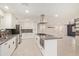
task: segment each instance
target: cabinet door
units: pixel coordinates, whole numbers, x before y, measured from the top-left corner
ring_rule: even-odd
[[[4,29],[5,23],[5,21],[3,15],[0,19],[0,29]]]
[[[59,39],[54,39],[50,40],[45,40],[45,51],[44,55],[47,56],[57,56],[57,40]]]
[[[12,15],[12,26],[10,27],[15,28],[16,28],[17,20],[17,18]]]
[[[1,23],[1,19],[3,18],[4,14],[4,13],[0,8],[0,30],[2,26]]]
[[[12,54],[16,47],[16,37],[12,38],[9,42],[9,55],[13,55]]]
[[[46,28],[47,30],[46,25],[47,24],[39,24],[38,28],[38,32],[41,33],[46,33]]]
[[[15,36],[12,40],[12,45],[11,43],[12,47],[11,45],[12,48],[11,49],[13,54],[14,49],[15,51],[16,45],[16,38]]]
[[[40,37],[38,35],[36,38],[37,45],[39,46],[40,44]]]
[[[12,24],[12,20],[11,17],[12,15],[8,13],[6,13],[4,17],[5,23],[5,28],[11,28]]]
[[[8,48],[9,51],[8,52],[10,56],[13,50],[12,47],[12,40],[9,40],[9,50]]]
[[[11,29],[15,28],[16,21],[15,23],[16,18],[14,17],[13,16],[11,13],[7,13],[4,15],[4,19],[0,22],[2,22],[2,25],[4,29],[6,28]]]
[[[9,45],[7,41],[6,43],[5,43],[1,45],[1,55],[4,56],[9,56],[8,50],[9,52],[8,48],[9,50]]]
[[[5,43],[0,46],[0,55],[5,56],[10,56],[13,52],[16,47],[16,37],[15,37],[11,39]]]

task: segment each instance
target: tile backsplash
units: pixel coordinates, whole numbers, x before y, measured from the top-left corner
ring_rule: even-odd
[[[22,33],[33,33],[33,29],[22,29]]]

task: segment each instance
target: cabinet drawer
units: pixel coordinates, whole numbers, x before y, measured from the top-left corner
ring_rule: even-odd
[[[16,47],[16,37],[12,38],[9,42],[9,54],[11,55]]]
[[[13,38],[4,43],[0,46],[0,55],[5,56],[10,56],[13,52],[16,47],[16,37],[13,37]]]

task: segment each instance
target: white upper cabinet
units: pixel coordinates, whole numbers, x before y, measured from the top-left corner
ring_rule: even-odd
[[[0,30],[1,28],[1,16],[0,18]]]
[[[15,16],[11,13],[7,13],[0,9],[0,29],[10,29],[15,28],[16,23],[17,25],[17,20]]]
[[[2,10],[0,8],[0,30],[2,27],[1,22],[4,16],[4,14]]]
[[[2,29],[6,29],[4,28],[10,29],[15,28],[16,22],[16,17],[12,16],[14,15],[10,13],[5,13],[4,17],[1,21]]]
[[[4,16],[4,14],[2,10],[0,8],[0,16]]]

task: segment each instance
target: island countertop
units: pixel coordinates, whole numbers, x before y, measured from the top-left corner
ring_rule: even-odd
[[[59,37],[51,35],[47,35],[43,38],[40,39],[49,40],[58,39],[62,39],[64,37]]]

